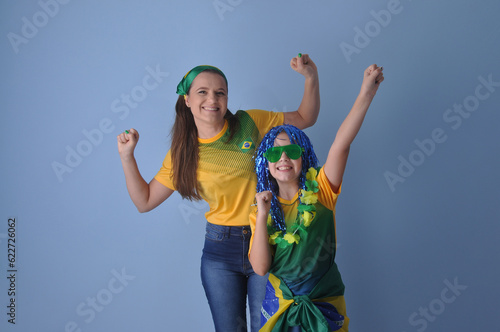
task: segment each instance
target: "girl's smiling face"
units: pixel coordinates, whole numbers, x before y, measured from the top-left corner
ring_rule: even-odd
[[[280,188],[283,186],[288,186],[292,185],[297,187],[298,191],[299,179],[301,174],[302,166],[302,156],[295,160],[288,157],[285,151],[281,155],[280,159],[276,162],[268,162],[268,167],[270,173],[277,182]],[[277,136],[274,142],[274,146],[284,146],[292,144],[286,132],[282,130]]]

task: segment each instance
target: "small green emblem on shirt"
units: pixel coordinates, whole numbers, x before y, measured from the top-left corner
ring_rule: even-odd
[[[251,138],[249,137],[246,139],[241,143],[240,142],[239,148],[244,152],[248,151],[252,149],[254,144]]]

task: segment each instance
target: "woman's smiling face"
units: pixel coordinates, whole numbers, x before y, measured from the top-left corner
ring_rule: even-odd
[[[191,110],[197,127],[199,128],[205,126],[219,126],[224,123],[224,117],[227,111],[228,96],[227,95],[227,86],[224,78],[220,75],[215,73],[204,71],[199,74],[193,81],[190,88],[189,93],[186,97],[186,104]]]

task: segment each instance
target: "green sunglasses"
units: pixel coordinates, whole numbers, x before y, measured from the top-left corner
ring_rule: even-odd
[[[301,157],[302,153],[304,150],[303,148],[296,144],[290,144],[292,145],[278,146],[269,148],[264,154],[264,157],[270,162],[274,163],[280,160],[281,157],[283,152],[285,152],[287,156],[291,159],[295,160]]]

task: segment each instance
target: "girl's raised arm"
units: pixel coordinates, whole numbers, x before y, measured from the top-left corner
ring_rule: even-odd
[[[324,168],[325,174],[329,180],[333,191],[337,193],[341,184],[347,161],[351,144],[359,131],[363,122],[368,109],[381,83],[384,79],[383,72],[383,67],[378,67],[375,63],[365,70],[360,92],[351,110],[341,125],[337,133],[328,155]]]

